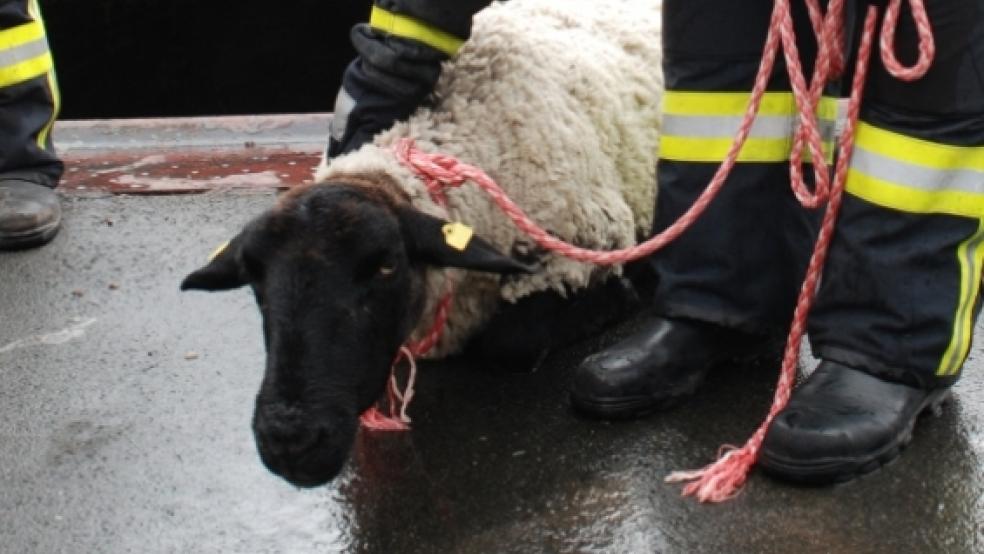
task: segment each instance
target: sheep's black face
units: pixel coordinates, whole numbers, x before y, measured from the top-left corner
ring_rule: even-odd
[[[359,414],[381,396],[396,351],[418,321],[424,301],[423,278],[425,265],[450,265],[503,273],[526,270],[476,237],[463,252],[446,245],[440,228],[447,223],[413,210],[393,197],[371,188],[325,184],[290,196],[275,209],[254,220],[209,264],[185,278],[182,289],[224,290],[248,284],[253,289],[262,317],[267,356],[265,375],[256,400],[253,427],[260,456],[269,469],[298,486],[316,486],[335,478],[345,463],[357,429]]]

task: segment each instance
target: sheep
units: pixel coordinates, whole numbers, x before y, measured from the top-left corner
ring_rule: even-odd
[[[184,279],[181,289],[224,290],[250,284],[261,312],[267,353],[266,373],[257,398],[253,426],[260,457],[270,470],[298,486],[315,486],[330,481],[342,469],[354,439],[358,416],[382,394],[391,364],[402,342],[427,331],[447,278],[458,284],[445,330],[431,356],[445,357],[477,344],[509,361],[534,359],[555,343],[575,338],[618,316],[636,297],[621,275],[624,268],[591,266],[542,251],[520,233],[477,187],[467,184],[448,191],[446,208],[433,200],[420,179],[397,159],[393,146],[409,138],[423,151],[447,153],[486,170],[533,219],[558,237],[586,248],[611,249],[631,246],[648,233],[653,214],[662,96],[660,2],[623,0],[605,3],[588,0],[514,0],[491,5],[476,16],[471,39],[444,68],[431,102],[360,149],[320,165],[313,185],[297,188],[282,196],[274,207],[251,222],[210,262]],[[461,221],[474,229],[474,237],[462,251],[448,245],[441,230],[448,221]]]

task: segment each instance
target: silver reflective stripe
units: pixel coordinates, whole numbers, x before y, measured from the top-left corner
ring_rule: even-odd
[[[839,134],[839,123],[836,121],[822,119],[818,119],[819,128],[821,141],[825,142],[829,142],[835,139]],[[797,117],[795,128],[799,128],[799,122]]]
[[[342,141],[345,134],[349,116],[356,103],[353,97],[342,87],[337,95],[334,113],[329,126],[329,130],[331,137],[337,141]]]
[[[34,58],[49,52],[48,44],[46,39],[43,37],[33,41],[11,48],[4,50],[0,50],[0,67],[9,67]]]
[[[870,177],[896,184],[924,191],[933,191],[948,190],[965,192],[973,194],[984,194],[984,172],[971,169],[938,169],[907,163],[872,152],[855,146],[851,163],[852,168]]]
[[[739,116],[700,116],[672,115],[668,114],[664,116],[662,133],[671,135],[693,138],[718,138],[735,136],[743,119]],[[793,125],[793,118],[782,116],[759,116],[753,124],[750,136],[758,138],[789,138]]]
[[[665,114],[663,122],[663,134],[673,136],[692,138],[719,138],[732,137],[736,135],[743,120],[743,116],[698,116]],[[759,115],[753,124],[749,136],[753,138],[772,139],[782,139],[791,137],[794,129],[798,126],[798,116],[767,116]],[[828,120],[819,120],[821,135],[824,141],[832,139],[836,122]]]
[[[827,119],[821,120],[821,127],[833,123],[833,129],[822,128],[824,140],[840,140],[843,134],[845,126],[847,125],[847,113],[849,102],[849,98],[830,98],[836,105],[836,113],[834,122]]]

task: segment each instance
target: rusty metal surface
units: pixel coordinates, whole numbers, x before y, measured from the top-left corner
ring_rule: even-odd
[[[196,193],[219,189],[281,189],[308,182],[320,159],[330,118],[327,114],[288,115],[60,122],[55,129],[56,146],[67,167],[61,185],[62,191],[104,191],[119,194],[159,194]]]

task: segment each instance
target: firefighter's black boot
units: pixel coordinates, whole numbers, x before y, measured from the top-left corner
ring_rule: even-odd
[[[766,472],[781,479],[810,484],[827,484],[845,481],[874,470],[897,457],[910,440],[916,420],[923,411],[937,408],[948,395],[949,388],[922,389],[886,380],[835,362],[824,361],[808,379],[795,390],[787,407],[777,415],[764,439],[759,463]]]
[[[577,368],[571,390],[572,405],[584,414],[607,419],[619,419],[637,417],[654,411],[671,407],[681,399],[693,393],[713,366],[721,362],[762,352],[767,346],[766,339],[709,323],[692,320],[651,316],[637,331],[611,347],[588,357]]]
[[[52,239],[59,230],[61,219],[61,210],[57,194],[50,188],[30,182],[16,179],[0,179],[0,250],[24,249],[43,245]]]

